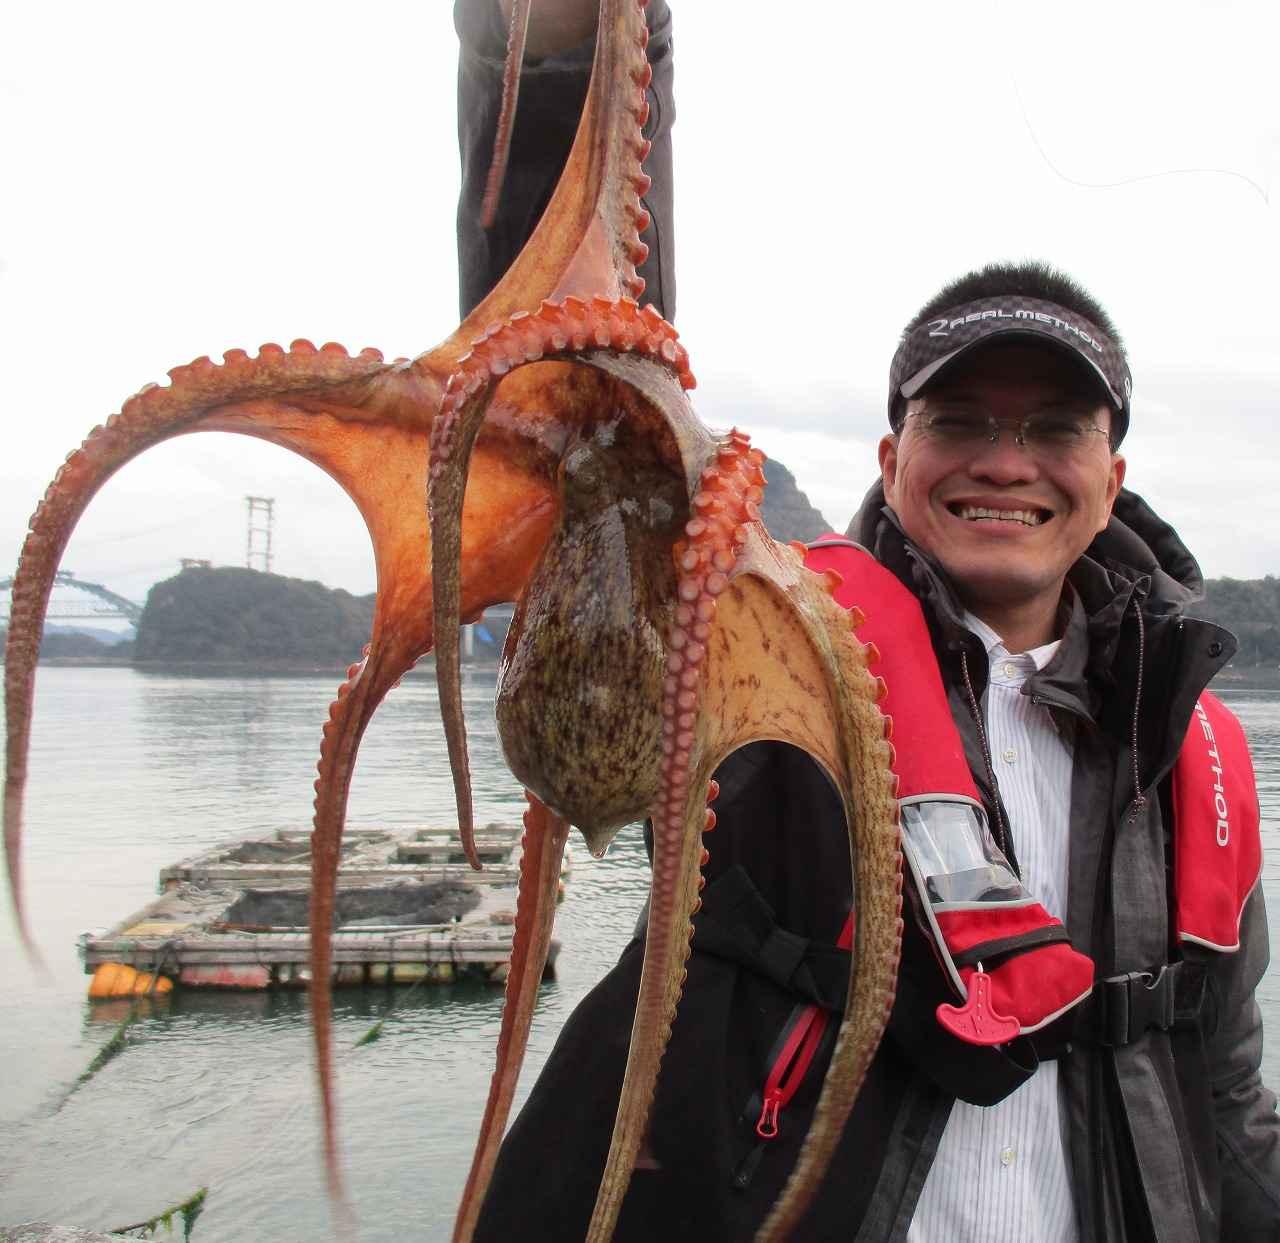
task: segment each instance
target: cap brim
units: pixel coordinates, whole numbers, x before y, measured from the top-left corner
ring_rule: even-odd
[[[1102,393],[1115,411],[1124,413],[1124,402],[1114,390],[1100,367],[1082,352],[1055,335],[1021,324],[1016,327],[994,327],[984,335],[931,362],[902,383],[899,390],[902,397],[908,399],[916,397],[933,381],[960,359],[984,347],[1019,339],[1053,347],[1060,353],[1078,363],[1098,384]]]

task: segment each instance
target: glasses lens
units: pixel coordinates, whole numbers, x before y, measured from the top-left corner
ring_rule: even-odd
[[[924,411],[922,421],[924,429],[932,438],[949,443],[966,444],[991,439],[991,420],[985,412],[973,407],[944,405]]]
[[[1061,412],[1043,412],[1026,417],[1022,429],[1024,442],[1028,447],[1057,452],[1069,452],[1085,444],[1093,427],[1086,418]]]

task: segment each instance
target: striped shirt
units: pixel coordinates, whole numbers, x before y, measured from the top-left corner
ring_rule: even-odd
[[[1021,1087],[991,1107],[955,1102],[907,1234],[908,1243],[1076,1243],[1079,1237],[1071,1191],[1070,1156],[1059,1105],[1057,1061],[1047,1061]],[[1056,918],[1066,918],[1069,821],[1072,757],[1069,743],[1059,736],[1048,711],[1020,692],[1026,678],[1046,665],[1058,646],[1057,641],[1020,655],[1010,655],[995,632],[971,614],[965,623],[985,644],[990,668],[984,719],[991,759],[1014,839],[1024,888]]]

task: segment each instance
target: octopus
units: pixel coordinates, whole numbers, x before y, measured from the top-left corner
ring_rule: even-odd
[[[901,872],[892,752],[873,646],[857,640],[860,613],[835,604],[836,576],[807,571],[802,548],[778,545],[762,526],[763,456],[742,432],[712,433],[692,411],[690,359],[675,330],[642,297],[647,89],[645,0],[602,0],[592,80],[573,149],[545,216],[501,282],[439,345],[411,360],[302,341],[196,359],[134,395],[65,460],[32,518],[13,584],[6,662],[5,856],[21,936],[32,946],[22,903],[20,848],[35,672],[44,614],[62,552],[91,497],[116,470],[153,445],[190,431],[233,431],[288,448],[325,470],[352,498],[372,537],[378,585],[370,642],[339,687],[324,725],[315,788],[311,909],[312,1017],[330,1188],[342,1200],[331,1041],[331,920],[347,796],[361,738],[379,703],[415,662],[434,649],[463,843],[476,867],[458,653],[459,626],[499,601],[517,603],[500,670],[495,710],[505,758],[528,797],[515,937],[493,1081],[454,1235],[471,1238],[509,1114],[551,933],[560,855],[572,824],[598,853],[626,823],[652,820],[653,872],[644,961],[628,1062],[588,1240],[610,1239],[641,1146],[681,988],[714,817],[715,768],[740,745],[769,738],[798,746],[820,763],[840,795],[848,828],[856,917],[850,988],[820,1100],[796,1168],[757,1237],[778,1240],[793,1233],[822,1177],[888,1019],[901,937]],[[508,128],[528,0],[515,6],[503,129]]]

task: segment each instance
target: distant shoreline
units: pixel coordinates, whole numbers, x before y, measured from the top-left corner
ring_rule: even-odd
[[[1268,666],[1244,667],[1234,667],[1228,666],[1217,675],[1211,684],[1218,689],[1280,689],[1280,668]]]
[[[339,681],[345,679],[347,666],[333,666],[302,662],[251,662],[233,661],[211,662],[151,662],[95,656],[41,657],[38,667],[89,668],[128,668],[143,673],[163,674],[173,676],[259,675],[266,676],[316,676],[333,677]],[[402,676],[409,679],[421,677],[435,678],[434,661],[424,658],[417,667]],[[463,674],[469,671],[497,671],[498,660],[470,660],[462,663]]]
[[[49,667],[94,667],[131,668],[142,672],[197,676],[241,674],[269,676],[334,676],[340,681],[345,677],[345,669],[299,662],[140,662],[125,658],[118,659],[96,656],[41,658],[39,665]],[[1241,690],[1280,689],[1280,668],[1265,666],[1228,666],[1217,675],[1211,685],[1218,689]],[[406,676],[434,677],[434,664],[425,660]],[[465,663],[462,669],[496,670],[498,661],[474,661]]]

